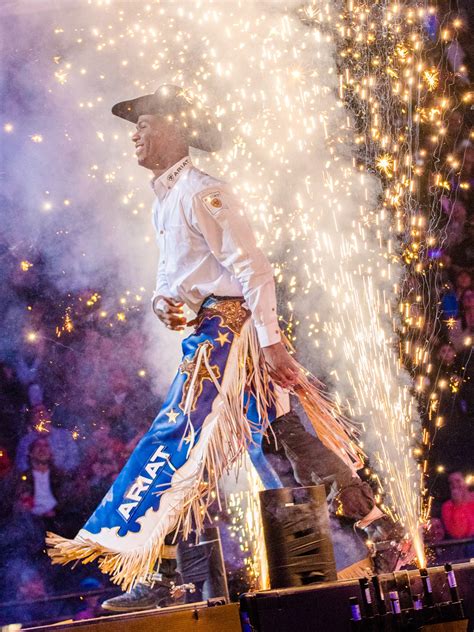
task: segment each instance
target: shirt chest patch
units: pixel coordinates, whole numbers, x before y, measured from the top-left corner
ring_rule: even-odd
[[[201,199],[206,209],[214,216],[224,209],[228,208],[227,205],[222,198],[222,195],[220,191],[216,191],[203,196]]]

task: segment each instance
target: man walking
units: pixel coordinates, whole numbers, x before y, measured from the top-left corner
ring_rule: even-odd
[[[209,152],[220,149],[220,133],[208,112],[182,88],[164,84],[155,93],[116,104],[111,112],[137,125],[133,140],[139,165],[153,171],[152,185],[156,198],[152,214],[160,251],[156,289],[152,301],[153,311],[166,327],[178,331],[193,325],[194,331],[182,341],[183,358],[160,412],[97,509],[73,541],[49,533],[50,555],[55,563],[99,559],[100,569],[131,592],[104,603],[105,608],[128,610],[170,604],[174,585],[179,579],[176,568],[176,535],[179,531],[185,539],[194,528],[200,531],[220,476],[248,450],[265,486],[281,485],[261,451],[262,437],[271,422],[289,412],[288,389],[293,389],[310,416],[324,445],[343,460],[356,481],[361,454],[346,423],[336,414],[321,385],[308,379],[283,342],[278,324],[272,267],[258,247],[241,205],[229,185],[195,168],[188,153],[190,146]],[[197,316],[187,323],[182,310],[185,303]]]

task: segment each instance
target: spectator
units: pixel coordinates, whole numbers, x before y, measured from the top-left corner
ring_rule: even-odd
[[[86,471],[90,470],[92,465],[100,459],[102,454],[109,452],[115,456],[113,457],[119,468],[122,466],[124,457],[124,443],[112,432],[109,418],[104,418],[94,429],[88,439],[87,450],[83,459],[83,464]]]
[[[20,622],[24,624],[28,624],[53,621],[62,615],[61,604],[56,601],[48,601],[47,581],[44,576],[41,568],[34,565],[29,565],[22,560],[15,560],[9,573],[11,582],[14,588],[14,600],[19,603],[1,614],[2,623],[11,623]]]
[[[446,144],[451,152],[458,142],[466,137],[467,133],[467,129],[465,125],[465,117],[463,111],[459,109],[449,112],[446,131],[444,138]]]
[[[105,495],[115,480],[122,464],[122,462],[113,449],[109,447],[97,453],[95,459],[90,462],[89,468],[86,472],[85,477],[80,483],[82,491],[81,493],[82,497],[81,508],[82,513],[85,518],[95,509],[100,501]]]
[[[467,216],[466,206],[462,201],[457,200],[453,202],[448,202],[446,212],[448,216],[448,222],[446,228],[446,233],[447,233],[444,245],[449,249],[453,247],[461,241],[463,240],[464,228]]]
[[[452,538],[458,539],[474,537],[474,496],[469,489],[462,473],[458,471],[450,473],[448,478],[450,493],[450,499],[444,502],[442,506],[442,520],[447,533]]]
[[[453,326],[449,330],[449,338],[455,350],[459,352],[473,344],[474,328],[474,290],[470,289],[464,292],[461,301],[461,318],[456,319]]]
[[[52,519],[58,511],[61,499],[62,473],[56,470],[53,465],[51,448],[47,436],[40,436],[29,445],[29,468],[21,473],[16,490],[16,496],[23,509],[30,511],[33,515]]]
[[[424,531],[424,541],[428,544],[435,544],[442,541],[445,537],[445,530],[442,522],[440,518],[432,517],[426,525]]]
[[[450,254],[452,263],[455,266],[461,268],[465,268],[470,275],[469,270],[474,268],[474,218],[470,217],[468,221],[465,224],[465,231],[463,240],[456,246]]]
[[[443,320],[447,321],[454,318],[454,319],[458,318],[461,309],[460,300],[464,292],[472,287],[472,275],[467,269],[461,269],[456,272],[454,286],[451,282],[447,282],[445,285],[441,303],[442,307]]]
[[[457,296],[460,297],[462,296],[464,292],[471,288],[472,288],[472,276],[470,272],[466,269],[462,269],[457,272],[455,279],[455,284]]]
[[[27,387],[32,384],[37,382],[41,365],[44,359],[45,351],[45,344],[43,339],[39,338],[27,346],[17,358],[15,368],[19,379],[23,386]]]
[[[467,202],[472,199],[472,194],[474,183],[474,146],[471,140],[466,139],[460,143],[456,151],[457,162],[460,163],[460,168],[451,178],[451,186],[454,193],[461,199]],[[472,217],[472,210],[470,214]]]
[[[0,480],[4,479],[11,473],[12,463],[7,450],[2,446],[0,446]]]
[[[462,83],[469,85],[469,77],[466,65],[466,54],[459,41],[455,40],[448,45],[446,52],[447,60],[452,70]]]
[[[28,386],[28,402],[31,407],[35,407],[41,405],[43,402],[43,389],[39,383],[33,383]]]
[[[17,557],[31,560],[36,559],[44,547],[44,529],[38,518],[32,514],[31,510],[33,506],[32,495],[32,490],[25,487],[26,477],[22,481],[22,475],[18,470],[13,470],[7,465],[7,469],[0,478],[0,577],[2,576],[1,569],[2,565],[8,566],[8,561],[14,553]]]
[[[4,362],[0,362],[0,440],[2,444],[7,450],[9,454],[13,456],[22,433],[24,429],[21,422],[21,410],[25,402],[25,394],[24,389],[17,377],[12,366]]]
[[[438,357],[445,367],[453,367],[456,356],[456,353],[453,347],[448,343],[444,343],[439,347],[438,352]]]
[[[16,466],[19,471],[26,470],[28,466],[27,455],[31,444],[40,436],[47,434],[53,457],[55,467],[66,472],[74,471],[79,466],[79,448],[70,431],[63,427],[57,427],[60,425],[66,425],[70,422],[66,409],[61,406],[55,407],[52,416],[50,415],[48,409],[42,404],[33,408],[31,412],[27,434],[20,440],[17,451],[16,460]]]
[[[457,318],[459,314],[459,302],[458,298],[457,293],[452,283],[445,283],[444,293],[443,294],[441,303],[442,307],[442,316],[444,321],[449,321],[450,319]]]

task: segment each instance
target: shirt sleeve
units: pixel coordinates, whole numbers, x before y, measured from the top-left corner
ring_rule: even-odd
[[[275,288],[272,267],[262,252],[257,246],[253,232],[240,203],[230,189],[224,186],[204,190],[193,197],[192,210],[192,226],[201,233],[208,244],[212,253],[224,267],[230,271],[239,281],[242,287],[243,295],[252,313],[260,345],[264,347],[277,343],[281,338],[276,308]]]
[[[157,276],[156,283],[154,292],[152,296],[152,303],[156,296],[171,296],[171,291],[161,262],[158,263]]]

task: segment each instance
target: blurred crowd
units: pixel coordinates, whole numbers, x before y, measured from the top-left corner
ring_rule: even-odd
[[[438,272],[434,287],[428,287],[430,301],[438,301],[439,322],[430,323],[434,335],[434,347],[431,353],[432,364],[428,387],[437,385],[437,395],[428,403],[425,421],[436,429],[429,457],[430,479],[430,491],[433,495],[432,524],[428,537],[431,541],[474,539],[474,496],[468,487],[473,484],[474,462],[474,224],[474,96],[472,85],[474,74],[474,43],[472,36],[474,25],[474,13],[470,2],[445,2],[446,10],[439,20],[432,38],[438,42],[444,32],[445,44],[432,50],[433,60],[440,70],[440,80],[452,106],[448,108],[442,126],[428,130],[436,141],[436,149],[430,157],[432,169],[426,182],[431,200],[440,207],[440,224],[431,228],[439,237],[427,253]],[[468,558],[474,554],[474,547],[469,541],[459,553],[460,557]]]
[[[44,549],[44,535],[47,530],[73,537],[104,495],[136,443],[149,426],[160,404],[152,393],[143,365],[147,350],[139,309],[125,313],[103,304],[98,288],[65,293],[59,291],[48,275],[48,264],[30,243],[13,248],[0,243],[0,257],[4,281],[0,306],[3,330],[0,346],[0,602],[7,603],[0,616],[0,624],[20,620],[24,623],[60,618],[85,618],[99,613],[97,592],[108,588],[107,579],[90,566],[64,570],[50,565]],[[440,420],[431,455],[433,466],[443,462],[452,471],[438,491],[428,536],[431,541],[474,538],[474,502],[467,475],[474,472],[474,362],[472,356],[474,333],[474,105],[464,97],[471,89],[474,69],[473,16],[460,13],[456,37],[449,46],[439,46],[439,31],[445,27],[444,15],[431,29],[433,62],[440,68],[440,80],[450,85],[451,94],[458,95],[456,108],[447,111],[445,124],[434,156],[436,174],[427,174],[426,187],[438,191],[441,178],[447,193],[435,197],[441,206],[442,225],[436,227],[440,238],[427,253],[438,269],[437,288],[428,288],[432,300],[440,301],[441,323],[430,323],[436,330],[431,382],[444,380],[444,394],[430,413]],[[83,599],[48,601],[48,596],[68,592],[86,595]],[[421,167],[427,160],[425,153],[417,156]],[[446,11],[446,18],[452,24],[453,14]]]
[[[98,606],[98,598],[47,601],[48,597],[60,593],[85,593],[106,588],[109,584],[91,565],[73,571],[52,566],[46,556],[44,541],[46,530],[73,537],[105,494],[138,440],[149,426],[160,403],[152,393],[143,362],[147,347],[141,324],[142,313],[137,309],[105,309],[101,296],[95,291],[60,293],[48,277],[46,264],[33,248],[25,246],[20,254],[3,244],[0,248],[0,257],[5,284],[0,309],[3,324],[0,364],[0,601],[12,605],[1,608],[0,623],[20,620],[25,623],[59,617],[81,618],[85,610],[91,615],[91,604]]]

